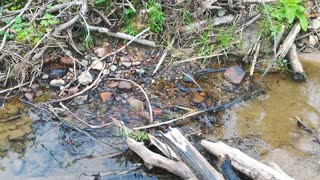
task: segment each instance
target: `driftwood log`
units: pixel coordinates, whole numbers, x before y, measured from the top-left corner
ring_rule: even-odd
[[[269,180],[273,179],[282,180],[293,180],[293,178],[284,173],[284,172],[277,169],[272,168],[254,159],[243,153],[239,150],[231,147],[227,145],[222,142],[213,143],[206,140],[201,140],[201,144],[204,148],[217,157],[222,160],[228,157],[231,161],[232,166],[239,171],[245,174],[251,178],[255,180]]]
[[[151,151],[147,148],[146,148],[142,142],[138,142],[131,138],[127,138],[127,143],[131,150],[133,151],[142,158],[145,163],[145,164],[148,169],[152,169],[153,166],[159,167],[164,169],[184,179],[197,179],[194,175],[192,171],[187,165],[180,161],[175,161],[160,155]]]
[[[178,129],[174,128],[170,128],[169,132],[165,134],[162,134],[163,138],[163,140],[181,159],[186,164],[190,167],[198,178],[202,180],[223,180],[224,178],[217,170],[212,167],[209,163],[189,142],[182,134]]]
[[[293,74],[294,80],[301,81],[306,80],[307,78],[305,72],[304,73],[303,67],[300,61],[299,60],[297,51],[296,46],[297,45],[293,44],[290,49],[287,55],[288,61],[289,59],[291,69]]]

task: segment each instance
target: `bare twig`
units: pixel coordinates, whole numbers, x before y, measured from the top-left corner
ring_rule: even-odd
[[[88,26],[89,30],[94,31],[98,31],[98,32],[107,34],[107,35],[123,39],[128,40],[134,40],[134,42],[144,45],[152,47],[156,47],[156,45],[154,41],[147,40],[143,39],[137,38],[139,34],[137,36],[133,36],[126,34],[118,32],[116,33],[112,32],[108,29],[107,28],[92,26],[90,25]],[[147,28],[148,30],[150,29],[148,28]]]
[[[64,109],[75,118],[84,124],[91,128],[95,129],[99,129],[113,124],[113,122],[103,124],[99,125],[92,125],[88,123],[80,118],[70,110],[61,102],[58,104]]]
[[[260,42],[258,42],[258,45],[257,45],[255,53],[253,58],[252,63],[250,70],[250,76],[252,76],[254,71],[255,66],[259,52],[260,48]]]
[[[163,54],[160,59],[157,65],[156,66],[155,70],[154,70],[152,75],[154,75],[158,70],[162,64],[167,55],[169,50],[172,46],[175,40],[174,38],[169,45],[168,43],[168,45],[164,51]]]
[[[152,107],[150,101],[146,92],[145,91],[140,85],[133,81],[128,79],[116,78],[108,78],[108,80],[113,80],[122,81],[126,81],[131,83],[138,87],[143,93],[146,99],[148,106],[149,110],[150,118],[149,122],[151,123],[153,122],[153,118]]]
[[[178,61],[173,62],[173,64],[177,64],[187,62],[193,61],[201,59],[211,58],[214,57],[224,55],[223,53],[218,52],[216,53],[211,54],[213,55],[204,56],[196,57],[184,60]]]
[[[9,33],[9,29],[7,29],[3,37],[2,42],[0,48],[0,53],[4,47],[6,42],[7,34]]]
[[[184,75],[188,77],[198,88],[202,91],[202,90],[201,86],[197,83],[193,77],[186,73],[182,71],[181,71]]]
[[[136,130],[147,129],[160,126],[170,124],[182,119],[184,119],[190,117],[206,112],[207,111],[197,111],[195,112],[194,112],[184,115],[181,117],[177,118],[167,121],[159,123],[149,125],[145,126],[144,126],[133,128],[133,130]]]

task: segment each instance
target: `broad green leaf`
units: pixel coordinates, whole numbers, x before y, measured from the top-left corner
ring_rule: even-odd
[[[297,17],[298,17],[301,28],[305,31],[307,30],[308,25],[308,21],[306,17],[303,13],[297,13]]]
[[[15,19],[15,23],[17,23],[18,24],[22,22],[22,21],[21,17],[16,17]]]
[[[48,26],[49,24],[47,20],[41,20],[40,23],[40,25],[44,26]]]
[[[291,24],[295,18],[296,14],[296,9],[294,8],[287,8],[285,12],[285,15],[288,20],[289,24]]]

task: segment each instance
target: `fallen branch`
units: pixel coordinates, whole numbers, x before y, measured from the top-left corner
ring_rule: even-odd
[[[126,34],[118,32],[111,32],[109,29],[100,27],[93,26],[89,25],[88,28],[91,31],[98,31],[98,32],[107,34],[107,35],[123,39],[128,40],[133,40],[134,38],[134,42],[144,45],[152,47],[156,47],[156,45],[154,41],[147,40],[138,38],[135,38],[135,36],[133,36]]]
[[[293,180],[293,178],[282,172],[280,172],[254,159],[243,153],[239,150],[231,147],[227,145],[222,142],[213,143],[206,140],[202,140],[201,145],[208,151],[212,154],[219,158],[220,160],[224,160],[227,156],[230,158],[232,166],[236,169],[240,171],[248,176],[253,179],[258,180],[268,180],[272,179],[283,180]]]
[[[193,171],[199,179],[210,180],[223,180],[224,178],[217,170],[213,168],[207,160],[198,152],[196,148],[194,148],[178,129],[174,128],[170,128],[169,132],[168,132],[164,134],[162,132],[163,141],[170,146],[173,151],[180,157],[182,161],[186,163]]]
[[[297,51],[296,46],[297,45],[293,44],[290,49],[287,55],[288,61],[289,59],[291,69],[293,73],[294,80],[301,81],[303,81],[307,79],[306,75],[303,69],[301,62],[300,63]]]
[[[142,142],[137,142],[131,138],[127,138],[127,140],[126,141],[131,150],[135,152],[138,156],[142,158],[146,165],[148,169],[150,169],[154,166],[159,167],[168,171],[184,179],[197,179],[193,174],[192,170],[185,164],[183,162],[179,161],[175,161],[155,153],[146,148]]]
[[[228,23],[231,23],[235,18],[236,17],[232,15],[228,15],[226,16],[218,17],[212,20],[205,20],[188,25],[181,28],[180,31],[187,33],[189,33],[193,31],[194,30],[199,31],[208,26],[209,24],[213,26],[216,26]],[[211,23],[213,24],[210,24]]]
[[[286,56],[289,51],[291,47],[294,42],[294,41],[301,29],[300,24],[298,23],[296,23],[289,33],[284,41],[280,47],[276,55],[269,66],[267,67],[265,71],[262,75],[260,79],[260,82],[263,78],[268,72],[271,68],[276,62],[278,60],[282,59]]]

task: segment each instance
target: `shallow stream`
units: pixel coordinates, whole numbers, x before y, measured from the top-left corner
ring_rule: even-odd
[[[118,154],[119,150],[93,140],[81,133],[63,125],[58,121],[49,120],[44,117],[37,116],[16,98],[4,104],[0,111],[0,179],[24,179],[29,176],[35,179],[77,179],[93,179],[100,171],[103,179],[157,179],[157,177],[148,173],[137,166],[141,161],[125,158],[124,156],[110,157]],[[269,74],[265,81],[269,85],[270,89],[265,96],[237,105],[226,112],[226,119],[221,136],[226,139],[235,137],[250,138],[254,136],[259,138],[259,142],[263,142],[264,146],[260,146],[253,141],[252,146],[255,153],[246,152],[263,160],[275,162],[285,171],[296,179],[320,179],[320,143],[314,141],[314,137],[309,133],[298,127],[295,116],[303,120],[311,128],[318,132],[320,128],[320,78],[319,74],[320,64],[320,54],[306,55],[302,57],[305,70],[309,81],[300,83],[294,82],[287,77],[280,74]]]

